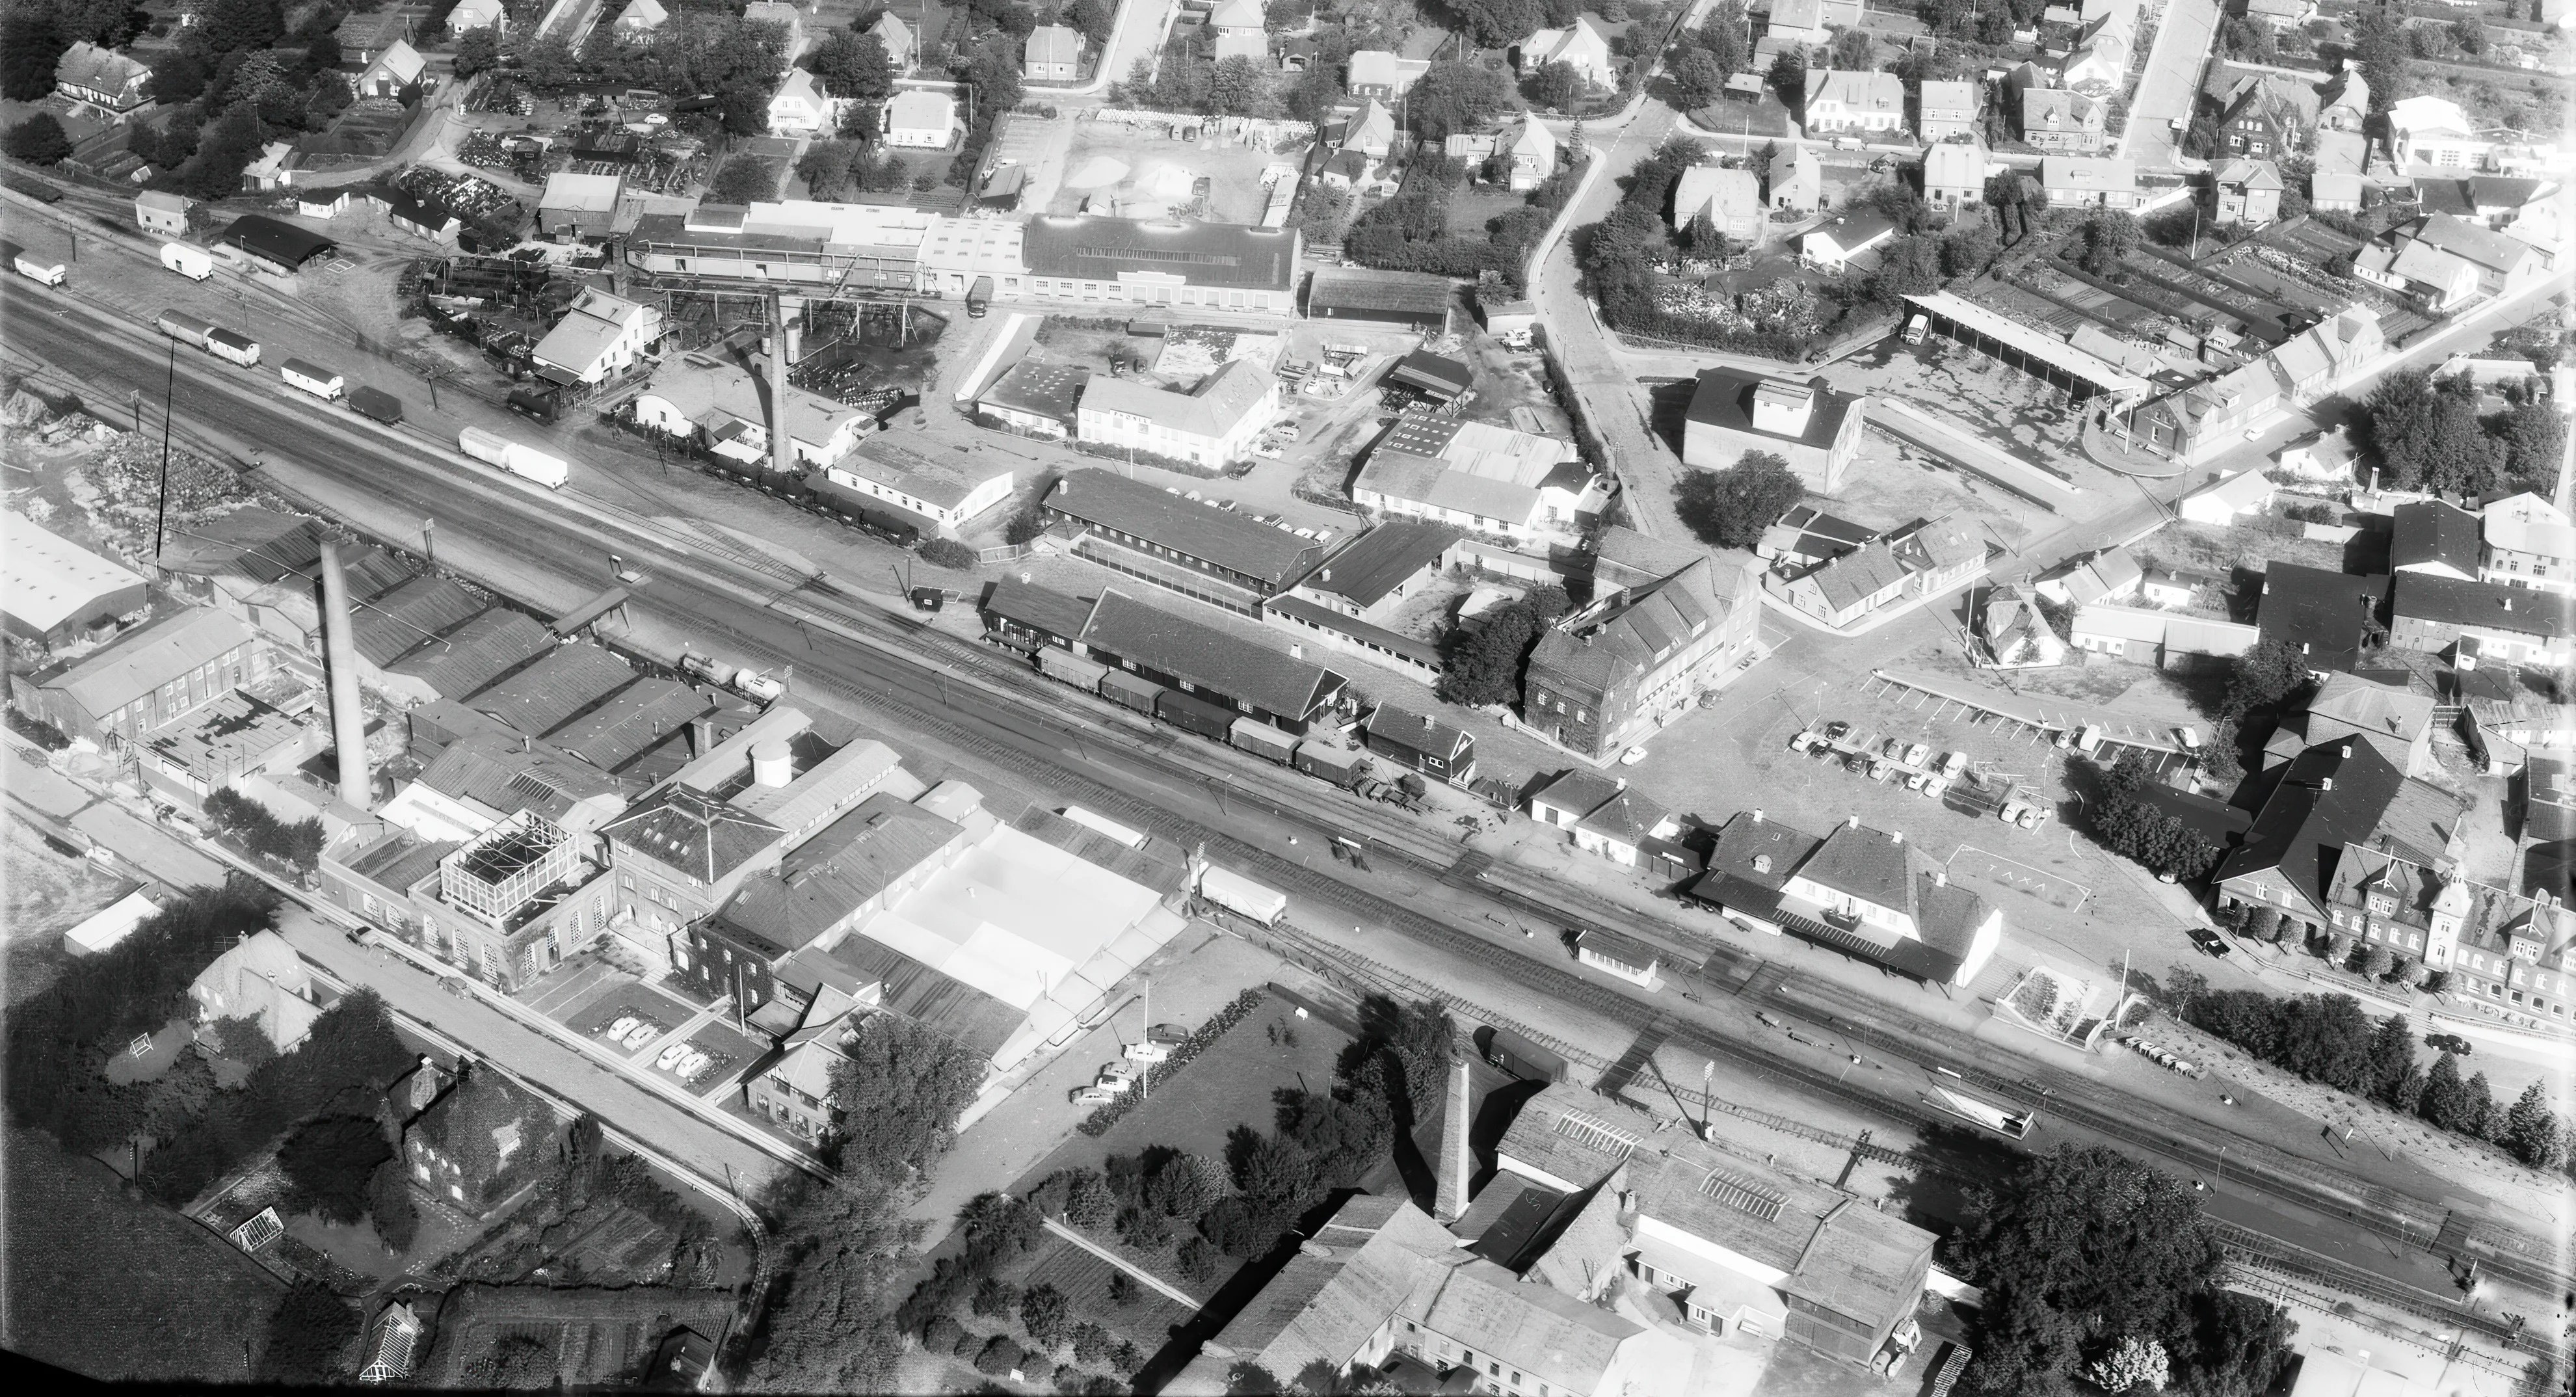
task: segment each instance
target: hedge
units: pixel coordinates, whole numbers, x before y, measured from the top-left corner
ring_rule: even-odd
[[[1142,1083],[1096,1110],[1077,1127],[1082,1133],[1095,1137],[1102,1135],[1145,1098],[1151,1086],[1175,1076],[1200,1053],[1258,1008],[1264,996],[1260,990],[1248,989],[1173,1048],[1167,1060],[1147,1067]]]

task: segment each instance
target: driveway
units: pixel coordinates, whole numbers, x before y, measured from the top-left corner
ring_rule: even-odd
[[[2201,72],[2219,19],[2217,0],[2171,0],[2157,33],[2145,71],[2136,88],[2118,153],[2144,169],[2170,169],[2175,163],[2178,134],[2168,124],[2177,117],[2187,125],[2195,104]]]

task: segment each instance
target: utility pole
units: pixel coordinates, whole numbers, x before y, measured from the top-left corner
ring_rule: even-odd
[[[169,343],[165,382],[164,434],[156,511],[156,526],[154,555],[156,559],[162,550],[166,531],[167,493],[171,446],[172,418],[172,403],[175,391],[175,358],[176,338]]]

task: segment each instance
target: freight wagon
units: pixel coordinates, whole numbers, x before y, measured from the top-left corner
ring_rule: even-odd
[[[1350,790],[1364,777],[1372,767],[1370,758],[1359,752],[1323,746],[1313,741],[1299,743],[1293,759],[1295,769]]]
[[[1229,733],[1230,744],[1237,748],[1284,765],[1291,763],[1298,739],[1268,724],[1249,717],[1238,717],[1232,723]]]
[[[213,323],[173,310],[167,310],[156,318],[155,325],[166,335],[197,348],[205,349],[207,335],[216,328]]]
[[[1203,870],[1198,891],[1209,902],[1264,926],[1276,926],[1285,918],[1287,899],[1284,893],[1222,868],[1209,866]]]
[[[1219,742],[1226,742],[1235,715],[1232,709],[1171,689],[1165,689],[1156,696],[1154,714],[1161,720]]]
[[[195,281],[206,281],[212,276],[214,269],[214,257],[204,249],[183,243],[173,242],[164,244],[160,250],[160,261],[165,268]]]
[[[261,345],[248,337],[220,327],[206,330],[202,346],[211,354],[244,367],[255,367],[261,359]]]
[[[370,387],[360,386],[349,390],[347,402],[354,411],[386,425],[400,423],[404,414],[403,402],[393,395]]]
[[[459,435],[459,449],[465,455],[530,479],[549,488],[560,488],[569,478],[569,465],[564,460],[477,428],[467,427]]]
[[[281,363],[282,380],[291,386],[328,401],[336,401],[344,395],[345,378],[341,373],[291,357]]]
[[[1100,692],[1102,678],[1108,671],[1108,666],[1073,653],[1061,647],[1045,646],[1037,652],[1036,661],[1038,669],[1048,676],[1094,693]]]
[[[1101,696],[1132,710],[1151,716],[1156,712],[1156,699],[1164,690],[1164,686],[1118,669],[1105,669],[1100,681],[1099,691]]]

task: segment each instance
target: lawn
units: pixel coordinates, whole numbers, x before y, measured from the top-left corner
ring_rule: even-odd
[[[127,1194],[103,1165],[66,1157],[44,1135],[12,1129],[7,1135],[6,1232],[9,1243],[6,1329],[0,1339],[11,1351],[100,1380],[230,1382],[243,1380],[265,1341],[268,1318],[284,1286],[207,1230]]]

